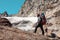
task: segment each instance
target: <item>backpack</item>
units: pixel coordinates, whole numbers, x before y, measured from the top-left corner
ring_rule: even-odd
[[[45,25],[46,23],[46,18],[44,13],[41,13],[40,17],[41,19],[41,24]]]

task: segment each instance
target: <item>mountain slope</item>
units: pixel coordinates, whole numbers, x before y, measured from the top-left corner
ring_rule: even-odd
[[[8,27],[2,26],[0,26],[0,40],[49,40],[47,37],[40,35],[28,32],[17,29],[12,27],[13,28],[11,28],[7,26]]]
[[[24,3],[24,4],[19,12],[16,16],[22,17],[20,16],[24,17],[31,16],[33,16],[33,17],[37,15],[35,14],[40,12],[37,10],[43,9],[44,10],[46,11],[44,12],[51,10],[55,9],[54,8],[59,6],[60,5],[60,1],[58,0],[47,0],[43,1],[39,0],[26,0]],[[41,3],[42,1],[42,5]],[[45,2],[45,3],[44,4],[44,2]],[[40,9],[39,8],[40,6]]]

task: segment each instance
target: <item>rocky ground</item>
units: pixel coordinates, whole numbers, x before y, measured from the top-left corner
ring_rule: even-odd
[[[28,32],[20,30],[16,28],[12,28],[5,26],[0,26],[0,40],[50,40],[48,37],[41,35]]]

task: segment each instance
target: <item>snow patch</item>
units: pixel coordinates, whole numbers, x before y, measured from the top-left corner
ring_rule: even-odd
[[[33,22],[30,24],[32,24],[36,23],[38,18],[36,17],[4,17],[7,18],[13,25],[13,23],[17,23],[23,20],[29,21]],[[26,27],[23,26],[22,28],[18,23],[18,26],[15,26],[16,28],[27,31],[36,29],[32,27],[34,25],[26,24]],[[22,23],[22,25],[23,25],[23,24]]]

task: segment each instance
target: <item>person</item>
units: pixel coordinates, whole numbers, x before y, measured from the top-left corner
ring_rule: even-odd
[[[37,24],[38,22],[38,24],[35,28],[34,34],[35,33],[36,33],[38,27],[40,27],[41,31],[42,31],[42,35],[44,35],[44,32],[43,25],[46,24],[46,20],[45,15],[44,13],[40,13],[42,14],[37,14],[38,20]]]

